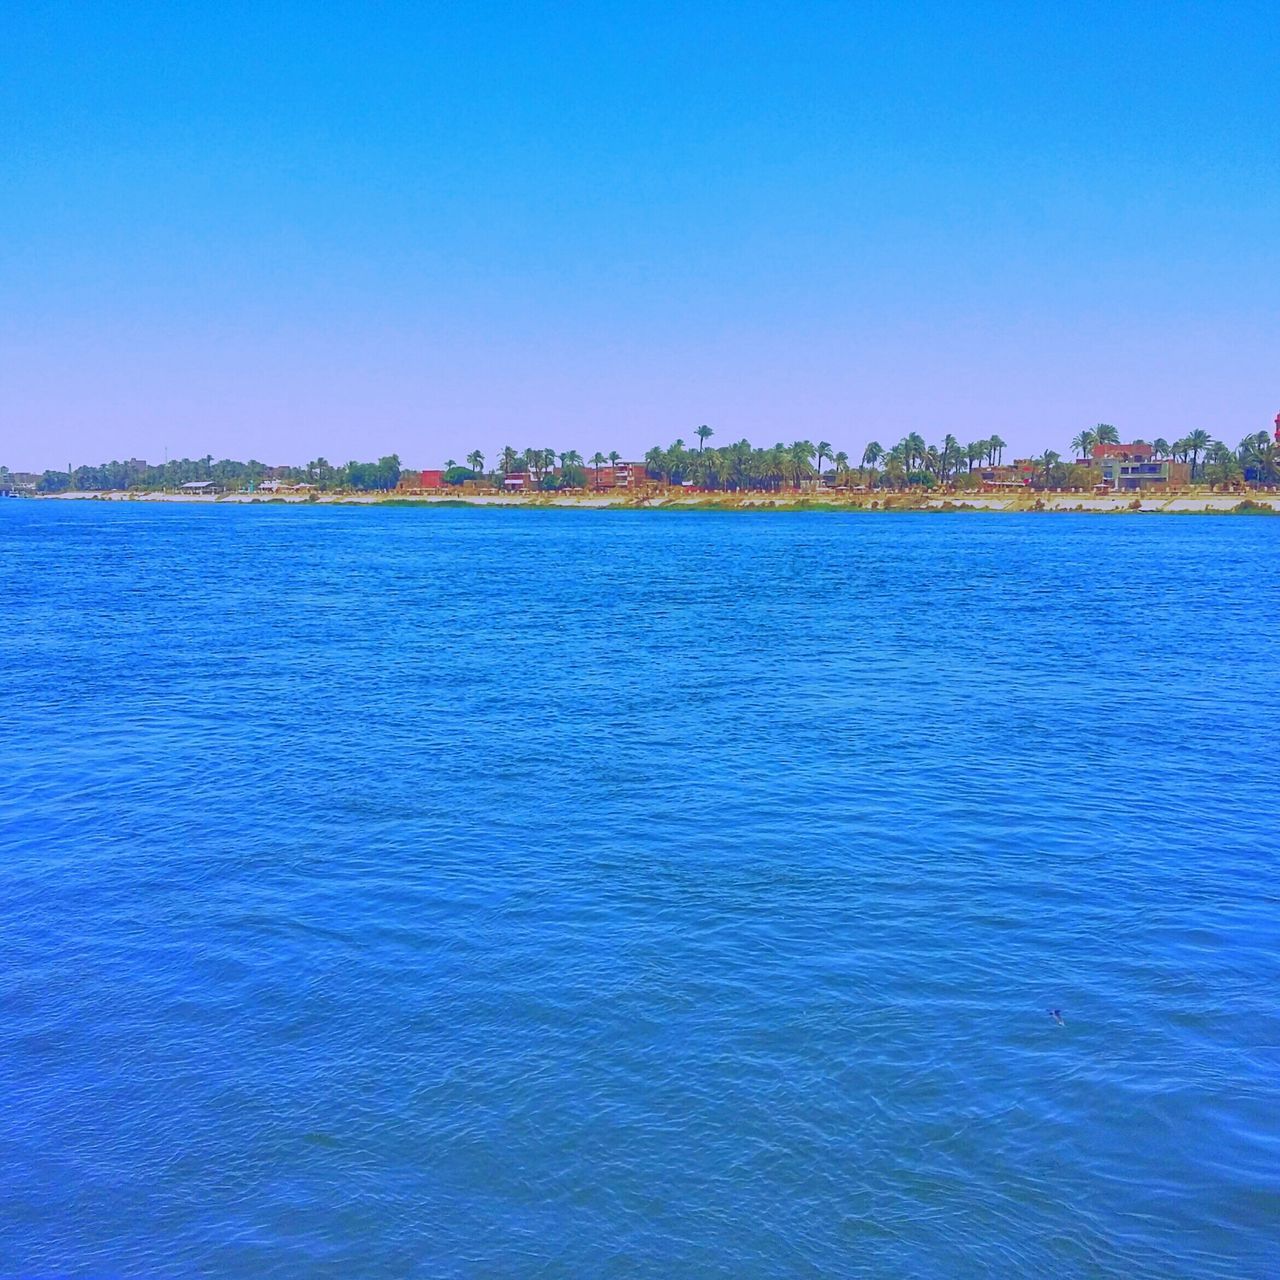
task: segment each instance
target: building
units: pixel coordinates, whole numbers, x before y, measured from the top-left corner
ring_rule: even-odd
[[[603,490],[619,488],[634,489],[647,482],[647,465],[642,462],[620,462],[597,469],[589,468],[587,472],[592,487]]]
[[[208,495],[220,492],[219,488],[211,481],[190,481],[179,486],[179,491],[184,494],[195,495]]]
[[[996,465],[979,468],[977,472],[983,491],[988,492],[1022,489],[1030,485],[1036,474],[1035,463],[1029,459],[1021,459],[1009,464]]]
[[[401,470],[397,488],[402,491],[415,492],[441,489],[445,487],[444,476],[444,471],[440,469],[428,469],[424,470]]]
[[[1096,445],[1091,452],[1091,464],[1100,471],[1101,485],[1111,489],[1132,491],[1149,488],[1164,488],[1185,486],[1189,481],[1189,467],[1184,463],[1178,463],[1168,459],[1155,459],[1152,446],[1144,442],[1134,442],[1128,444]]]
[[[1097,444],[1092,447],[1090,455],[1092,463],[1096,465],[1105,460],[1114,458],[1129,462],[1141,462],[1152,461],[1154,456],[1153,446],[1144,442],[1135,442],[1127,444]]]

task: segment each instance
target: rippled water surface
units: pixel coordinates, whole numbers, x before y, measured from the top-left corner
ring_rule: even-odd
[[[851,1276],[1260,1277],[1280,1274],[1280,520],[1194,517],[795,515],[178,506],[0,502],[0,921],[0,1274],[16,1276]]]

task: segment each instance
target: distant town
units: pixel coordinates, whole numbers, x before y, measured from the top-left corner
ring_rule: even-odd
[[[269,465],[255,460],[175,459],[156,465],[136,458],[34,473],[0,468],[0,496],[45,496],[76,493],[163,493],[192,496],[243,494],[313,496],[337,494],[474,495],[653,493],[675,488],[701,493],[986,493],[1030,491],[1086,493],[1270,490],[1280,486],[1280,413],[1272,431],[1262,430],[1231,446],[1200,429],[1174,441],[1125,439],[1114,425],[1100,424],[1073,437],[1067,455],[1048,449],[1038,456],[1005,461],[1006,443],[998,436],[966,443],[949,434],[933,445],[914,432],[888,448],[873,440],[856,457],[821,440],[757,447],[746,440],[715,446],[715,429],[704,425],[665,448],[654,446],[640,459],[624,459],[617,451],[584,458],[578,451],[505,446],[491,457],[479,450],[435,468],[406,467],[395,454],[370,462],[331,463],[322,456],[302,465]]]

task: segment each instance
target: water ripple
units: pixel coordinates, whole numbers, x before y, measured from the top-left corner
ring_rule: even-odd
[[[1,632],[0,951],[0,1275],[866,1276],[1259,1277],[1280,1273],[1280,1045],[1277,862],[1277,521],[741,515],[171,507],[0,503]]]

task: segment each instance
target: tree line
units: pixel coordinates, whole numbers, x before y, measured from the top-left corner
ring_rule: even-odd
[[[392,454],[371,462],[351,461],[335,467],[322,457],[301,466],[272,466],[253,459],[246,462],[228,459],[214,461],[212,454],[198,459],[181,458],[154,465],[136,460],[111,462],[65,470],[45,470],[37,483],[37,492],[49,492],[138,489],[143,490],[176,489],[187,483],[210,482],[221,488],[255,488],[270,478],[288,484],[310,484],[320,490],[347,489],[366,491],[386,491],[396,488],[402,471],[399,456]],[[11,475],[7,467],[0,467],[0,481]]]
[[[701,488],[779,489],[821,480],[837,484],[895,488],[978,485],[980,471],[1002,466],[1008,444],[998,435],[963,443],[950,433],[933,445],[913,431],[888,448],[873,439],[856,458],[826,442],[799,441],[758,449],[745,440],[722,447],[707,447],[713,429],[704,426],[697,429],[698,447],[690,448],[679,438],[668,448],[654,447],[644,457],[650,475],[668,484],[689,481]],[[1153,458],[1187,462],[1191,480],[1226,486],[1243,481],[1270,486],[1280,484],[1280,447],[1266,430],[1248,435],[1234,448],[1198,429],[1171,443],[1160,437],[1150,443]],[[1051,448],[1030,460],[1028,480],[1043,488],[1083,488],[1097,481],[1098,472],[1093,455],[1098,446],[1121,444],[1118,428],[1104,423],[1079,433],[1070,443],[1075,455],[1069,460]],[[1126,443],[1143,445],[1149,442],[1137,440]]]
[[[664,484],[688,484],[705,489],[781,490],[819,482],[892,488],[978,485],[981,470],[1002,465],[1008,444],[998,435],[963,443],[950,433],[934,445],[913,431],[888,448],[873,440],[855,457],[825,441],[802,440],[758,448],[745,439],[722,446],[708,445],[716,432],[706,424],[695,429],[696,446],[677,438],[669,447],[653,446],[642,459],[649,479]],[[1266,485],[1280,484],[1280,450],[1265,430],[1249,435],[1234,449],[1199,429],[1171,443],[1161,438],[1150,442],[1153,457],[1188,463],[1192,480],[1228,485],[1243,480]],[[451,459],[446,463],[445,480],[451,484],[474,479],[498,485],[511,473],[527,474],[534,486],[544,489],[583,487],[585,478],[597,480],[602,469],[620,462],[617,451],[584,459],[579,452],[503,446],[492,472],[485,473],[486,455],[477,449],[467,456],[465,467]],[[1096,446],[1121,444],[1117,427],[1102,423],[1079,433],[1071,442],[1072,459],[1050,448],[1031,460],[1030,482],[1044,488],[1087,487],[1098,479],[1092,455]]]
[[[715,434],[709,426],[697,428],[698,446],[691,449],[679,438],[669,448],[653,447],[644,456],[648,473],[666,483],[686,483],[713,489],[790,489],[822,477],[838,484],[876,483],[898,487],[913,484],[945,484],[983,464],[997,465],[1007,444],[997,436],[963,445],[950,433],[937,445],[930,445],[915,431],[887,449],[874,440],[855,458],[828,441],[801,440],[758,448],[745,439],[719,447],[706,444]]]
[[[855,457],[825,441],[801,440],[759,448],[745,439],[720,446],[713,445],[714,429],[704,424],[694,431],[696,446],[677,438],[669,447],[652,446],[642,458],[647,478],[657,483],[720,490],[779,490],[823,483],[899,489],[937,486],[976,487],[982,470],[1002,466],[1007,443],[998,435],[963,443],[950,433],[934,444],[912,431],[887,448],[873,439]],[[403,471],[395,453],[371,462],[352,461],[336,466],[321,456],[301,466],[270,467],[255,460],[179,459],[159,465],[117,461],[65,471],[45,471],[37,486],[41,491],[175,488],[193,481],[209,481],[223,488],[256,487],[269,478],[323,490],[387,491],[397,487]],[[623,460],[617,450],[584,458],[579,451],[532,447],[518,450],[508,444],[498,451],[488,471],[484,452],[476,448],[461,462],[450,457],[443,467],[445,483],[455,485],[472,480],[500,487],[507,475],[526,474],[532,486],[543,490],[584,488]],[[1233,448],[1198,429],[1170,443],[1161,437],[1149,442],[1153,457],[1187,463],[1192,480],[1221,486],[1244,482],[1272,486],[1280,483],[1280,448],[1266,430],[1252,433]],[[1093,455],[1097,447],[1122,443],[1115,426],[1101,423],[1074,436],[1068,459],[1051,448],[1030,460],[1029,480],[1039,488],[1084,488],[1097,481]],[[7,468],[0,468],[0,483],[8,477]]]

